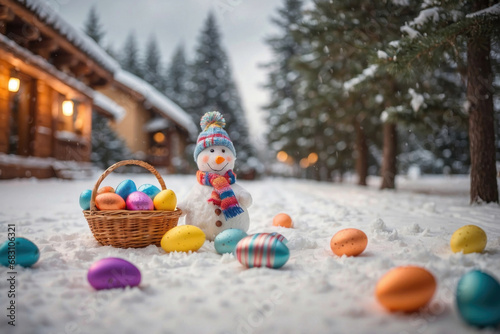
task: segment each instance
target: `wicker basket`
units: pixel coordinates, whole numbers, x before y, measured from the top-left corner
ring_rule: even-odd
[[[143,167],[155,175],[159,182],[162,190],[166,189],[164,180],[154,167],[142,161],[136,160],[124,160],[109,167],[100,177],[97,181],[93,189],[90,204],[90,210],[84,210],[83,213],[96,240],[103,245],[109,245],[121,248],[140,248],[148,246],[152,244],[160,246],[161,239],[166,232],[177,225],[178,220],[182,213],[180,209],[173,211],[140,211],[118,210],[106,210],[100,211],[96,209],[95,200],[100,184],[109,174],[120,166],[129,165],[137,165]]]

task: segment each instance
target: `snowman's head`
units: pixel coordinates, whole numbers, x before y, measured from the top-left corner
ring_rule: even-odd
[[[229,170],[233,170],[236,158],[230,149],[224,146],[211,146],[200,152],[196,160],[199,171],[206,172],[214,173],[219,175],[223,175]]]

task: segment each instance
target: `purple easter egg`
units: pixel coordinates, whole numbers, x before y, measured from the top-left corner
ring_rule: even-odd
[[[146,194],[140,191],[137,191],[133,192],[127,197],[126,204],[128,210],[135,210],[133,211],[142,210],[153,210],[154,206],[153,202],[150,197]]]
[[[123,259],[119,258],[109,257],[100,260],[96,262],[89,268],[87,278],[92,287],[97,290],[117,288],[123,288],[128,286],[132,287],[139,286],[141,279],[141,274],[137,267],[131,263]]]

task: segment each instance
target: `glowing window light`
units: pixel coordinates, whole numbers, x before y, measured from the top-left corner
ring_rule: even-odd
[[[299,163],[300,167],[304,169],[309,167],[309,162],[307,158],[302,158]]]
[[[73,101],[69,100],[65,100],[62,104],[62,112],[64,116],[71,116],[73,115],[74,105]]]
[[[164,142],[165,138],[165,136],[162,132],[158,132],[154,134],[153,138],[156,143],[160,143]]]
[[[277,153],[277,160],[281,162],[286,162],[288,158],[289,157],[287,153],[283,151],[281,151]]]
[[[15,77],[11,77],[8,82],[8,88],[9,92],[11,92],[15,93],[19,91],[20,85],[20,79]]]
[[[318,156],[315,152],[309,154],[307,159],[309,164],[313,165],[314,164],[318,161]]]

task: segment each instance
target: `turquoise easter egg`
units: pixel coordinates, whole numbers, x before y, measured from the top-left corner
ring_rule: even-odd
[[[137,190],[146,194],[153,200],[156,195],[161,191],[159,188],[154,185],[150,184],[142,184]]]
[[[223,231],[216,236],[214,240],[214,246],[218,254],[222,254],[227,253],[231,253],[235,250],[236,246],[240,240],[247,236],[247,233],[242,230],[238,229],[231,228]]]
[[[267,267],[276,269],[281,267],[288,261],[290,254],[288,247],[281,241],[280,241],[278,236],[267,233],[260,233],[258,234],[248,236],[239,241],[236,247],[235,252],[236,257],[240,263],[249,268],[256,267]]]
[[[90,208],[90,203],[92,194],[92,190],[86,189],[88,190],[84,190],[80,195],[79,199],[79,203],[80,207],[84,210],[89,210]]]
[[[465,322],[471,325],[479,327],[497,327],[500,323],[500,284],[495,278],[484,272],[477,270],[473,270],[462,276],[457,286],[456,297],[456,303],[459,313]]]
[[[128,179],[123,181],[115,188],[115,193],[119,195],[126,201],[126,200],[129,195],[137,190],[136,184],[132,180]]]
[[[7,267],[13,268],[14,265],[20,265],[24,267],[29,267],[36,263],[40,257],[40,253],[38,247],[31,241],[25,238],[21,237],[17,237],[6,241],[0,246],[0,264]]]

